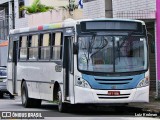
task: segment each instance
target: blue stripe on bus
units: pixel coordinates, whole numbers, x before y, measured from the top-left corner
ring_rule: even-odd
[[[114,77],[94,76],[90,75],[82,74],[82,78],[88,82],[93,89],[113,89],[113,88],[118,90],[119,88],[119,90],[126,89],[131,89],[136,88],[136,87],[141,80],[145,78],[144,77],[145,75],[143,74],[131,76],[126,76]]]

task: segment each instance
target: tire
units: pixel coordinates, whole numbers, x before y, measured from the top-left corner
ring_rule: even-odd
[[[10,99],[14,99],[14,95],[10,94]]]
[[[40,107],[41,106],[41,102],[42,100],[41,99],[37,99],[29,98],[28,95],[28,91],[27,87],[26,82],[23,82],[22,84],[21,91],[21,95],[22,105],[26,108],[36,107]]]
[[[60,87],[59,88],[57,95],[58,93],[58,111],[61,112],[67,112],[68,103],[67,105],[67,103],[63,103],[62,100],[62,93]]]
[[[4,93],[0,92],[0,98],[3,98],[3,94]]]
[[[9,92],[6,93],[9,95],[10,99],[14,99],[16,97]]]

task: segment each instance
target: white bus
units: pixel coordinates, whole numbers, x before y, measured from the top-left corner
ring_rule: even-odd
[[[17,29],[10,32],[9,50],[8,57],[8,90],[13,94],[20,95],[22,99],[22,103],[24,107],[36,107],[40,106],[42,100],[54,101],[58,101],[58,108],[60,112],[65,112],[70,104],[108,104],[115,103],[124,104],[134,102],[149,102],[149,80],[148,57],[148,46],[145,23],[141,21],[135,20],[107,19],[95,19],[75,20],[69,19],[61,23],[50,24],[29,28]]]

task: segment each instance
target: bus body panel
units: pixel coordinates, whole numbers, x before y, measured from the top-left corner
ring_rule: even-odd
[[[128,95],[112,96],[107,96],[108,92],[109,91],[114,91],[116,90],[99,90],[84,88],[76,86],[75,87],[75,103],[92,103],[96,104],[101,103],[101,104],[106,103],[123,103],[140,102],[149,102],[149,86],[141,88],[137,88],[129,90],[117,90],[122,94],[130,94]],[[81,95],[86,96],[84,97],[78,97]],[[117,97],[125,97],[123,98],[118,98],[117,100]],[[113,99],[112,99],[108,97],[113,97]],[[101,99],[98,97],[102,97]],[[98,94],[100,95],[97,95]]]
[[[8,78],[7,83],[7,88],[10,93],[13,94],[13,84],[12,79],[13,81],[12,77],[13,71],[12,73],[13,68],[12,70],[13,66],[13,63],[12,62],[8,62],[7,67],[7,74],[8,72],[7,76],[7,80]]]
[[[34,98],[50,100],[53,100],[53,86],[55,81],[58,81],[58,83],[63,83],[63,68],[61,72],[57,72],[55,71],[55,67],[57,64],[53,62],[36,62],[36,64],[33,60],[33,62],[18,62],[17,67],[18,68],[17,73],[17,80],[20,81],[25,80],[27,84],[28,89],[29,97]],[[18,93],[20,93],[19,91]],[[46,73],[48,74],[45,74]],[[20,92],[20,89],[19,90]]]

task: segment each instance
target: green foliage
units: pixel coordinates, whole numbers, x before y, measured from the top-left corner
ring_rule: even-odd
[[[76,9],[78,9],[78,5],[76,5],[74,0],[71,0],[69,4],[70,5],[64,6],[60,6],[60,8],[62,8],[66,10],[72,11]]]
[[[20,11],[26,10],[26,13],[29,14],[33,13],[46,12],[55,8],[51,6],[48,6],[41,4],[40,0],[34,0],[34,1],[31,6],[22,6],[20,9]]]

